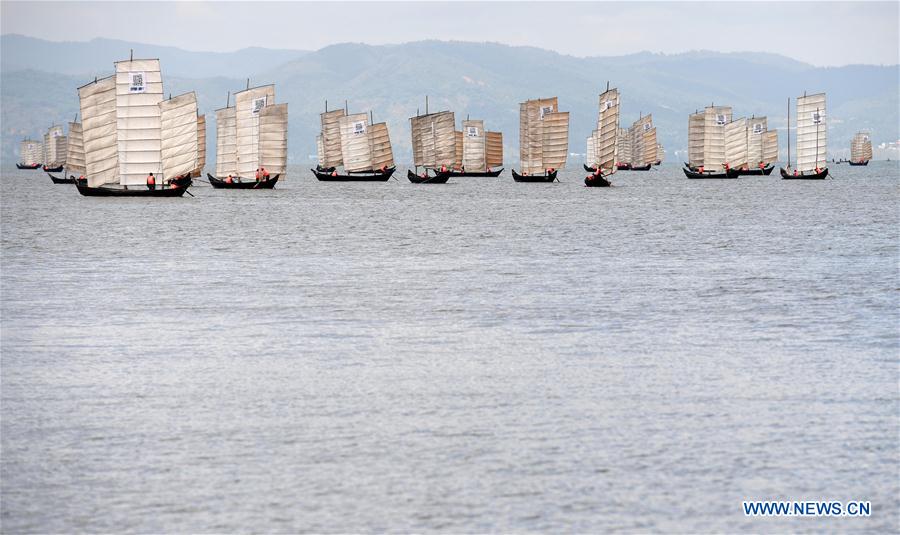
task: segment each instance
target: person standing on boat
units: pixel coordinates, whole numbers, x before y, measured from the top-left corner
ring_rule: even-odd
[[[260,180],[260,170],[259,167],[256,171],[255,178],[256,182],[259,182]]]
[[[228,184],[233,184],[233,178],[231,174],[229,174],[226,179],[225,182]]]
[[[269,173],[264,167],[261,167],[261,171],[263,179],[268,182],[270,174]]]
[[[156,188],[156,181],[154,176],[152,172],[148,175],[148,176],[146,180],[147,189],[150,190],[155,190]]]

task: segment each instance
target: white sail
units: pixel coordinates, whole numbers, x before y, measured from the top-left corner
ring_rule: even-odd
[[[723,106],[711,106],[704,109],[704,131],[703,164],[708,170],[720,170],[724,168],[725,160],[725,127],[732,119],[732,111],[731,107]]]
[[[48,129],[47,133],[44,135],[43,150],[44,155],[43,160],[44,165],[48,167],[56,167],[65,164],[67,140],[62,126],[54,125]]]
[[[599,110],[596,134],[594,138],[595,143],[594,158],[604,174],[611,174],[616,172],[616,164],[618,152],[619,110],[619,94],[617,88],[603,92],[599,97]]]
[[[455,131],[455,155],[453,167],[455,169],[459,169],[463,166],[464,150],[464,146],[463,131]]]
[[[594,167],[597,163],[596,151],[597,139],[597,131],[593,130],[591,135],[586,138],[586,154],[585,163],[590,167]]]
[[[317,162],[319,166],[324,165],[325,161],[325,155],[324,144],[322,134],[316,135],[316,148]]]
[[[286,177],[288,117],[288,103],[271,104],[262,108],[259,114],[259,145],[258,149],[260,164],[271,176],[278,174],[282,180]]]
[[[416,116],[410,118],[414,164],[417,167],[421,166],[430,167],[434,167],[434,139],[432,133],[431,121],[429,116]]]
[[[767,117],[753,117],[748,119],[747,130],[747,158],[749,169],[757,168],[763,160],[763,141],[767,131]]]
[[[556,170],[564,168],[566,163],[568,152],[569,124],[569,112],[555,112],[553,113],[545,113],[543,121],[543,151],[542,158],[545,169],[552,169]]]
[[[630,129],[620,128],[619,127],[617,137],[617,164],[632,164],[632,153],[631,149],[632,147],[630,133]]]
[[[463,158],[462,165],[467,171],[476,172],[483,172],[486,170],[485,145],[484,124],[483,120],[466,120],[462,122],[463,128],[462,132],[463,144]]]
[[[322,138],[324,158],[319,161],[320,167],[337,167],[343,165],[341,146],[341,137],[340,120],[345,114],[345,110],[339,109],[325,112],[320,114],[321,128],[320,136]]]
[[[435,166],[439,168],[440,166],[452,167],[456,157],[455,117],[453,112],[446,111],[433,114],[433,127],[435,158]]]
[[[643,155],[643,165],[653,165],[658,158],[657,130],[655,126],[648,129],[645,129],[642,135]]]
[[[275,94],[274,85],[266,85],[241,91],[235,94],[237,162],[237,172],[242,177],[255,177],[257,170],[261,166],[259,158],[259,114],[264,107],[275,103]]]
[[[372,124],[369,131],[369,137],[372,156],[372,169],[380,169],[384,167],[392,167],[395,165],[389,133],[386,122]]]
[[[206,162],[206,124],[205,115],[199,115],[197,119],[198,137],[198,157],[197,172],[200,173],[204,169]]]
[[[633,166],[638,167],[644,166],[648,163],[647,156],[655,156],[655,137],[653,141],[654,145],[651,151],[645,147],[644,133],[649,131],[652,127],[652,115],[647,115],[640,118],[633,123],[630,130],[631,134],[631,159]]]
[[[159,102],[160,115],[162,178],[167,179],[188,175],[198,167],[198,121],[196,96],[194,92],[190,92]]]
[[[825,93],[820,94],[798,97],[797,102],[797,169],[801,172],[813,172],[817,168],[826,168],[827,140],[826,111],[826,102]]]
[[[872,150],[869,132],[858,132],[855,135],[851,143],[851,161],[856,162],[863,162],[871,160],[872,156]]]
[[[748,149],[748,122],[746,118],[741,118],[732,121],[725,126],[725,161],[731,169],[742,169],[747,167],[748,163],[747,155]]]
[[[80,111],[82,118],[82,130],[85,158],[86,178],[90,187],[97,187],[106,184],[119,183],[117,120],[117,101],[116,76],[114,75],[85,85],[79,88]]]
[[[159,178],[162,170],[161,161],[160,103],[163,99],[163,87],[159,59],[145,59],[143,60],[128,60],[116,62],[116,124],[119,183],[123,185],[144,185],[148,174],[153,173]]]
[[[543,173],[548,169],[562,167],[551,165],[562,157],[562,163],[565,163],[565,154],[560,155],[560,148],[567,152],[568,134],[568,113],[554,117],[558,112],[558,101],[557,96],[545,99],[529,100],[520,104],[520,165],[524,174],[538,174]],[[547,157],[544,152],[549,150],[554,152]],[[561,137],[563,130],[565,134],[564,146]]]
[[[230,175],[237,177],[236,117],[236,110],[233,106],[216,110],[216,175],[220,178]]]
[[[86,174],[85,163],[85,155],[83,143],[82,125],[78,122],[69,122],[69,134],[67,138],[67,148],[66,167],[69,172],[80,176]]]
[[[503,147],[502,132],[490,132],[486,132],[486,163],[488,168],[492,168],[498,166],[502,166],[503,162]]]
[[[765,131],[763,138],[763,144],[762,161],[766,166],[775,162],[778,160],[778,133],[776,129],[771,131]]]
[[[20,143],[20,158],[25,165],[32,165],[40,163],[43,158],[43,146],[41,142],[26,139]]]
[[[345,115],[340,119],[341,137],[341,146],[344,169],[348,171],[366,171],[372,169],[371,148],[369,142],[368,126],[369,118],[365,113]]]
[[[699,112],[689,115],[688,162],[691,166],[697,168],[704,166],[704,151],[705,129],[705,112]]]

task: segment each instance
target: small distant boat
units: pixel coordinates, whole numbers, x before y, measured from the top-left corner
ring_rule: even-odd
[[[43,148],[43,164],[42,169],[46,172],[59,172],[63,171],[66,160],[67,144],[67,138],[61,125],[52,125],[44,135]]]
[[[617,88],[609,89],[607,83],[607,90],[599,96],[597,127],[587,139],[587,154],[591,174],[585,177],[584,182],[586,187],[608,187],[612,185],[608,178],[617,171],[616,163],[618,143],[619,105],[619,94]]]
[[[649,171],[658,159],[658,145],[656,135],[656,129],[652,123],[652,114],[645,116],[641,114],[630,128],[621,130],[617,138],[620,155],[618,156],[617,169],[631,171]]]
[[[230,106],[230,92],[226,101],[226,107],[216,111],[216,176],[206,174],[211,186],[217,189],[253,190],[274,188],[278,181],[285,178],[287,159],[288,103],[275,103],[275,86],[271,84],[251,88],[248,80],[246,89],[235,93],[235,106]],[[200,151],[195,150],[196,160],[200,160]]]
[[[426,95],[424,115],[417,114],[409,118],[413,156],[414,169],[407,173],[407,178],[414,184],[445,184],[451,176],[462,176],[450,174],[453,167],[461,167],[465,158],[463,133],[455,131],[455,114],[447,110],[431,113],[428,107],[428,99]],[[473,149],[476,143],[469,144],[474,158],[476,151],[480,157],[484,159],[484,138],[481,134],[477,143],[478,150]],[[479,124],[478,133],[483,134],[483,121],[473,121],[473,129]],[[423,168],[423,173],[419,172],[419,167]],[[429,170],[435,175],[430,175]]]
[[[67,137],[66,158],[65,168],[72,173],[76,173],[83,176],[85,173],[85,153],[83,143],[82,125],[77,120],[77,115],[75,121],[69,123],[69,133]],[[74,175],[70,175],[69,178],[65,178],[66,173],[61,177],[54,176],[48,172],[48,175],[54,184],[75,184],[77,180]]]
[[[394,172],[395,168],[389,132],[385,122],[374,123],[372,112],[349,114],[346,102],[344,108],[330,111],[326,100],[325,110],[320,116],[321,130],[316,139],[318,163],[315,169],[311,169],[317,180],[329,182],[383,182],[389,180]]]
[[[26,170],[34,170],[42,167],[40,162],[43,154],[42,142],[31,140],[27,138],[20,143],[20,148],[19,152],[21,163],[16,163],[17,169]]]
[[[520,163],[522,167],[522,173],[511,170],[515,182],[551,182],[557,179],[558,170],[565,166],[568,153],[569,121],[569,112],[560,112],[558,108],[558,97],[544,98],[520,103]]]
[[[791,170],[790,138],[790,97],[788,101],[788,169],[781,168],[780,173],[783,179],[798,180],[820,180],[828,177],[827,158],[826,96],[824,92],[813,95],[805,95],[797,98],[797,166]]]
[[[708,106],[701,112],[695,112],[689,116],[688,161],[683,169],[685,176],[690,179],[733,179],[739,176],[737,170],[731,169],[726,169],[726,125],[732,122],[732,110],[730,106]]]
[[[456,154],[454,166],[447,171],[448,177],[498,177],[505,169],[493,170],[492,168],[503,165],[503,150],[502,133],[485,131],[482,120],[472,120],[466,119],[462,124],[464,130],[456,132]]]
[[[57,184],[75,184],[77,180],[74,175],[70,175],[70,178],[61,177],[57,177],[53,175],[48,172],[48,175],[51,179],[52,183]]]
[[[848,163],[852,166],[867,166],[872,157],[872,148],[870,138],[870,134],[867,132],[857,132],[854,137],[851,143],[851,157]]]

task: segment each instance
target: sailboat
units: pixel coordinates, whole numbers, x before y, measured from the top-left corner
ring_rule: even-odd
[[[32,140],[25,138],[20,144],[20,151],[19,151],[21,163],[16,164],[17,168],[31,170],[37,169],[42,166],[40,161],[42,157],[43,151],[41,142]]]
[[[162,76],[159,59],[132,59],[115,62],[115,74],[92,82],[78,89],[82,119],[82,132],[85,155],[86,180],[75,183],[79,193],[85,196],[175,197],[183,196],[190,184],[190,179],[178,181],[176,174],[165,174],[164,169],[170,171],[180,169],[176,162],[180,151],[176,144],[163,143],[163,127],[162,120],[164,113]],[[151,190],[146,184],[146,177],[152,172],[158,184]],[[187,170],[193,168],[196,149],[193,145]],[[196,124],[190,124],[188,128],[192,133],[196,144]]]
[[[502,132],[489,132],[484,129],[484,121],[466,119],[462,124],[463,130],[455,132],[455,161],[451,169],[447,171],[450,177],[498,177],[504,169],[493,170],[492,167],[501,166],[503,161]]]
[[[870,138],[870,134],[867,132],[858,132],[855,135],[851,143],[851,156],[849,164],[853,166],[866,166],[872,158],[872,148]]]
[[[62,177],[56,177],[48,171],[47,173],[51,180],[55,184],[75,184],[77,180],[75,176],[71,175],[67,178],[67,173],[74,173],[82,176],[85,174],[84,159],[84,150],[82,138],[82,128],[81,123],[77,122],[77,114],[75,120],[68,123],[69,134],[66,137],[66,156],[64,168],[68,172],[64,172]]]
[[[783,179],[796,179],[815,180],[827,178],[828,172],[826,156],[827,152],[826,97],[824,93],[805,95],[797,98],[797,165],[791,172],[790,143],[790,99],[788,99],[788,169],[781,168],[780,172]]]
[[[725,126],[732,121],[732,109],[728,106],[708,106],[701,112],[696,112],[689,117],[689,160],[683,170],[688,179],[713,179],[736,178],[738,174],[730,172],[725,169]],[[707,166],[714,170],[706,170]]]
[[[557,177],[558,170],[565,166],[568,150],[569,112],[560,112],[558,108],[558,97],[543,98],[520,103],[520,164],[523,172],[518,174],[514,168],[512,172],[515,182],[553,182]]]
[[[58,125],[52,125],[44,135],[43,152],[43,164],[42,169],[46,172],[62,172],[66,159],[67,140],[62,126]]]
[[[589,187],[610,187],[609,177],[617,171],[616,163],[617,159],[619,110],[620,110],[618,89],[614,88],[610,90],[607,85],[607,90],[599,96],[599,109],[596,129],[588,139],[588,152],[593,173],[585,178],[585,185]]]
[[[408,170],[407,177],[410,182],[420,184],[442,184],[447,182],[451,176],[451,169],[457,164],[461,170],[466,157],[465,146],[460,147],[458,140],[462,140],[465,136],[464,132],[455,130],[455,116],[453,112],[445,110],[431,114],[428,109],[428,101],[426,96],[426,114],[410,117],[414,170]],[[420,174],[419,167],[424,168]],[[480,131],[483,135],[483,123],[482,127]],[[470,145],[470,150],[474,145]]]
[[[647,171],[651,169],[652,165],[657,160],[657,147],[656,130],[652,123],[652,115],[648,114],[647,116],[640,116],[638,120],[634,122],[631,128],[629,129],[631,142],[631,157],[629,171]]]
[[[273,189],[281,176],[286,172],[288,107],[286,103],[275,104],[275,88],[272,84],[250,88],[248,80],[246,89],[235,94],[235,105],[230,107],[230,93],[226,103],[226,107],[216,111],[217,133],[217,149],[216,176],[206,173],[210,184],[216,189]],[[261,172],[272,173],[262,177]]]
[[[657,159],[653,164],[654,166],[658,166],[661,164],[665,157],[665,151],[663,145],[659,143],[657,143]]]
[[[361,113],[349,114],[346,105],[344,109],[328,111],[326,101],[326,111],[320,115],[322,130],[317,139],[317,150],[319,157],[316,169],[311,170],[319,181],[388,181],[395,171],[395,167],[389,133],[386,123],[374,123],[372,114]],[[339,173],[337,168],[343,166],[344,173]]]
[[[767,118],[753,116],[748,120],[747,129],[747,168],[737,169],[738,175],[769,175],[774,168],[774,162],[777,157],[777,131],[769,131],[767,127]]]

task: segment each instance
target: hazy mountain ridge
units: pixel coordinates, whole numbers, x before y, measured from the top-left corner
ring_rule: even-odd
[[[518,103],[525,99],[558,95],[562,111],[571,111],[570,151],[580,153],[596,119],[597,95],[605,89],[607,80],[622,93],[622,125],[630,125],[640,114],[653,113],[660,141],[668,148],[668,158],[674,160],[673,150],[686,147],[687,114],[712,102],[733,105],[736,117],[766,114],[772,127],[784,126],[787,98],[810,92],[827,91],[830,118],[829,148],[841,151],[857,129],[871,128],[875,142],[898,139],[898,66],[853,66],[821,69],[781,56],[763,53],[720,53],[701,51],[675,55],[640,53],[626,56],[580,58],[529,47],[515,47],[493,43],[422,41],[397,45],[374,46],[350,43],[333,45],[314,52],[272,51],[272,58],[294,53],[289,60],[276,62],[271,58],[241,70],[241,50],[230,54],[160,50],[164,69],[166,93],[197,90],[201,110],[209,114],[209,154],[215,152],[213,111],[225,105],[226,94],[243,88],[249,75],[252,84],[276,83],[276,101],[290,103],[289,152],[293,163],[304,163],[315,150],[314,140],[326,98],[331,109],[349,100],[350,111],[374,111],[375,121],[387,120],[398,162],[409,162],[409,117],[425,110],[425,95],[429,95],[429,110],[448,109],[456,112],[458,122],[468,116],[485,119],[486,128],[503,131],[508,165],[518,161]],[[77,110],[76,88],[90,77],[7,69],[6,39],[3,35],[2,137],[4,159],[12,156],[22,135],[37,136],[52,121],[70,121]],[[220,60],[234,57],[234,63],[215,72],[218,76],[205,76],[202,69],[184,71],[190,61],[204,62],[206,53]],[[116,45],[101,59],[107,65],[96,74],[108,74],[121,49],[154,50],[146,45],[107,41]],[[67,45],[38,40],[42,51]]]

